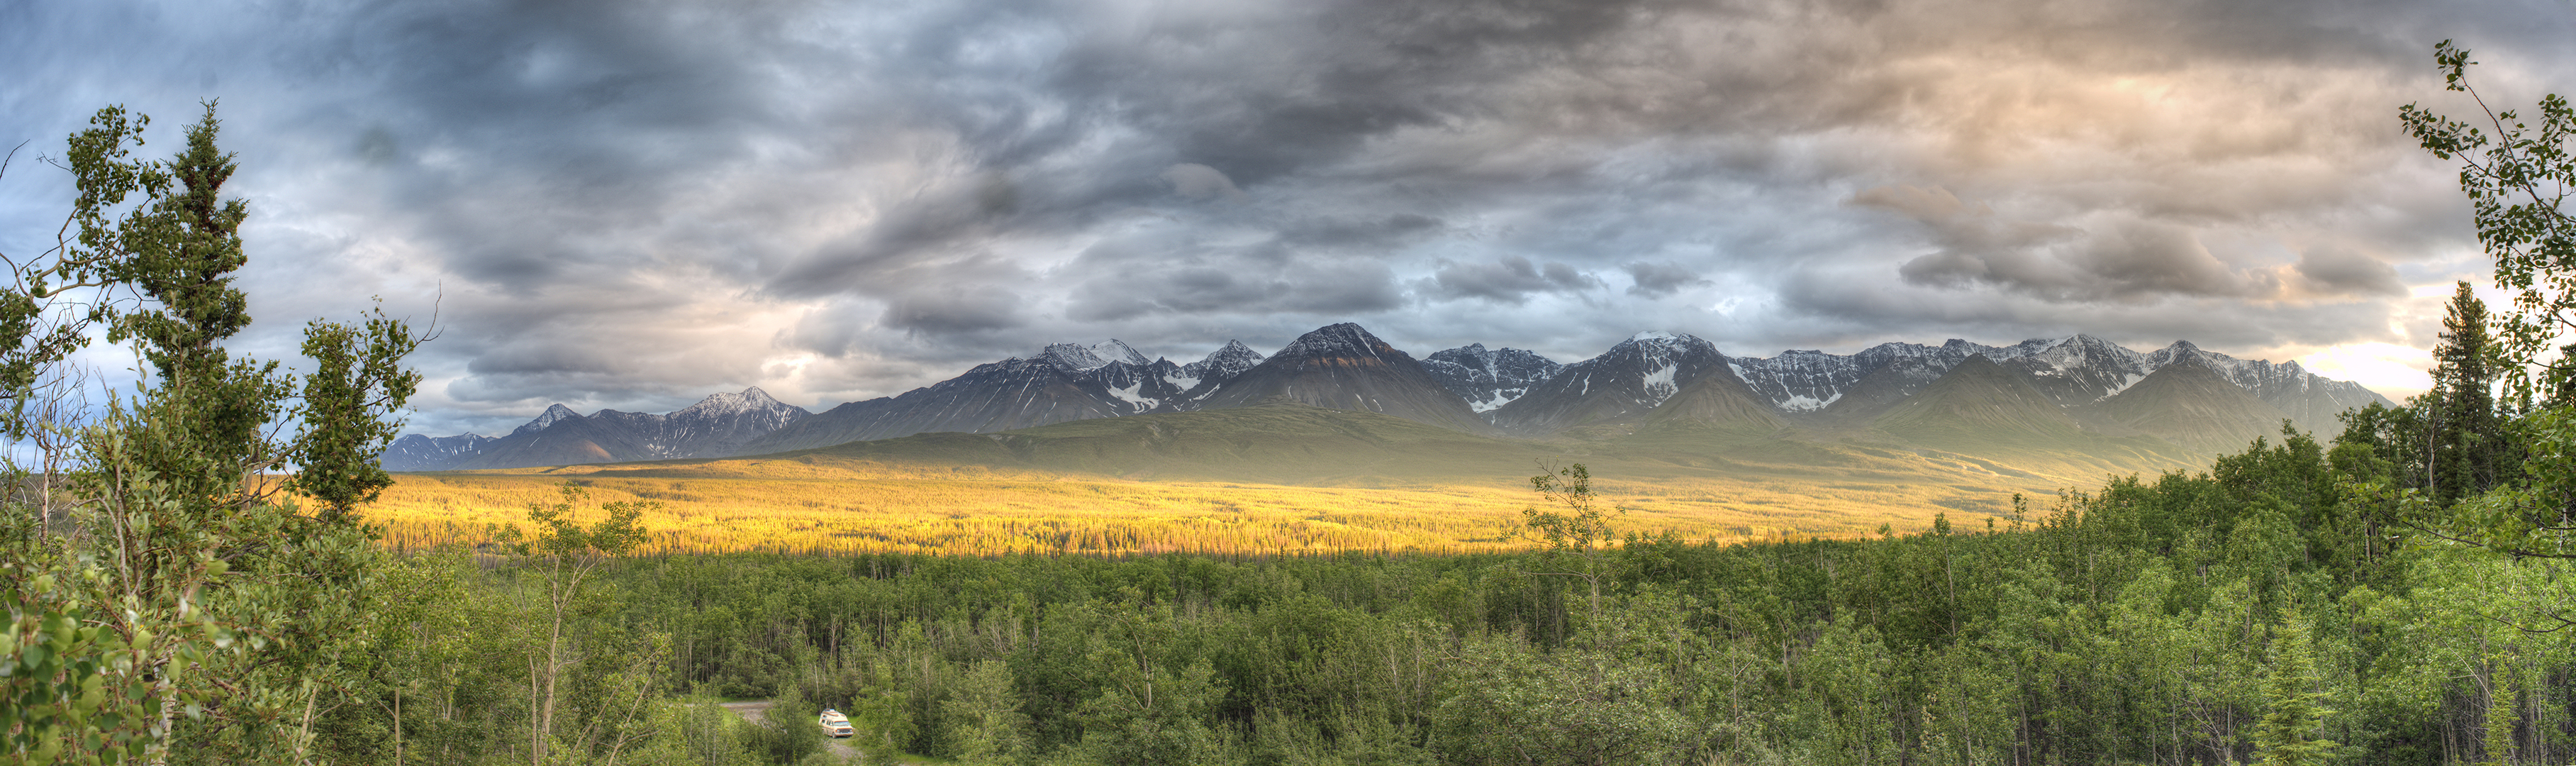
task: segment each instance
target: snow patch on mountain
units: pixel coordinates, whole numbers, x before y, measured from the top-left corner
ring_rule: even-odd
[[[2318,378],[2290,362],[2278,364],[2256,360],[2241,360],[2205,351],[2183,341],[2153,352],[2139,352],[2082,333],[2065,337],[2032,339],[2006,346],[1991,346],[1953,338],[1938,346],[1907,343],[1884,343],[1847,356],[1808,350],[1789,350],[1770,358],[1732,358],[1731,366],[1757,394],[1785,412],[1803,412],[1821,410],[1864,376],[1901,360],[1920,362],[1936,377],[1970,356],[1980,354],[2026,377],[2054,402],[2067,407],[2100,402],[2137,384],[2158,369],[2181,359],[2197,359],[2224,378],[2307,420],[2332,417],[2324,408],[2365,404],[2380,397],[2357,384]],[[2303,410],[2297,400],[2318,399]],[[1929,378],[1912,383],[1913,389],[1928,384]]]
[[[1481,414],[1498,408],[1526,393],[1534,386],[1557,373],[1563,365],[1529,351],[1514,348],[1488,349],[1479,342],[1470,345],[1435,352],[1421,361],[1423,367],[1447,389],[1468,402],[1471,409]]]
[[[1117,388],[1107,388],[1108,393],[1122,401],[1137,405],[1139,410],[1149,410],[1162,404],[1160,399],[1143,396],[1139,393],[1144,385],[1144,381],[1140,380],[1125,387]]]
[[[776,400],[755,385],[740,392],[714,394],[688,407],[670,413],[665,417],[725,417],[757,412],[771,411],[791,407]]]
[[[1644,398],[1658,406],[1679,390],[1674,381],[1679,365],[1669,362],[1646,373],[1641,388]]]

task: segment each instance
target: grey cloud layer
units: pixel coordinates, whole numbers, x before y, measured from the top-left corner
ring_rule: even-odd
[[[2496,3],[2430,10],[2413,3],[1412,1],[1274,2],[529,2],[198,8],[144,4],[0,9],[14,70],[61,74],[78,88],[0,90],[12,127],[49,142],[96,104],[224,96],[268,258],[253,289],[271,333],[370,293],[424,316],[434,300],[448,332],[423,358],[434,380],[430,428],[499,425],[554,401],[660,411],[717,389],[759,384],[802,405],[887,394],[1055,340],[1114,338],[1178,356],[1350,319],[1421,351],[1479,340],[1579,358],[1641,328],[1689,330],[1740,353],[1958,335],[1993,341],[2078,331],[2154,343],[2184,336],[2233,353],[2358,341],[2425,342],[2396,325],[2411,274],[2455,261],[2466,232],[2445,172],[2404,145],[2390,115],[2406,100],[2442,104],[2427,53],[2440,37],[2468,39],[2508,82],[2576,85],[2564,41],[2576,28]],[[11,228],[42,220],[40,201],[0,188]],[[152,44],[112,56],[115,33],[134,27]]]

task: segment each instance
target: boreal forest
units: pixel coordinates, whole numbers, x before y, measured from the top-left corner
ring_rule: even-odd
[[[2463,283],[2449,305],[2430,391],[2402,406],[2348,412],[2339,433],[2284,432],[2243,446],[2202,471],[2116,478],[1904,534],[1710,544],[1635,532],[1578,463],[1535,465],[1517,553],[1279,556],[640,554],[642,503],[595,500],[575,482],[481,545],[398,551],[381,544],[366,510],[392,480],[375,462],[420,378],[403,365],[426,329],[376,312],[310,322],[296,366],[227,351],[250,312],[230,275],[246,262],[213,103],[168,160],[134,157],[148,121],[117,108],[102,109],[61,160],[80,188],[54,251],[10,254],[15,280],[0,296],[0,429],[16,445],[0,552],[0,763],[672,764],[939,763],[979,764],[2544,764],[2576,760],[2576,538],[2576,370],[2559,344],[2576,311],[2576,225],[2557,197],[2576,184],[2570,106],[2551,96],[2532,114],[2463,123],[2411,105],[2400,116],[2428,152],[2456,163],[2509,305],[2487,306]],[[92,340],[132,349],[147,385],[100,396],[66,359]],[[2467,88],[2467,52],[2445,45],[2437,55],[2455,90]],[[853,735],[834,741],[812,723],[825,707],[846,713]],[[723,706],[765,700],[756,717]]]

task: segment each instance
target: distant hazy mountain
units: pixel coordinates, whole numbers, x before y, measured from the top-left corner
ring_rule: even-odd
[[[1533,442],[1478,435],[1373,413],[1322,408],[1276,399],[1247,407],[1068,422],[996,434],[925,433],[894,439],[851,443],[798,453],[815,458],[862,461],[898,466],[936,466],[977,465],[1103,474],[1139,479],[1189,479],[1332,484],[1345,477],[1474,475],[1500,465],[1516,472],[1562,452]]]
[[[379,458],[381,463],[388,471],[428,471],[448,469],[481,452],[484,446],[496,438],[468,433],[445,437],[433,437],[417,434],[403,435],[386,448]]]
[[[1769,358],[1728,357],[1702,338],[1663,332],[1639,333],[1591,359],[1566,365],[1522,349],[1471,344],[1416,359],[1352,323],[1309,331],[1269,358],[1236,341],[1188,364],[1153,358],[1120,341],[1050,344],[1034,355],[979,365],[954,378],[894,396],[844,404],[817,415],[777,402],[756,389],[712,396],[686,409],[661,415],[604,410],[586,416],[556,404],[505,437],[405,435],[381,459],[392,470],[495,468],[776,453],[937,432],[994,433],[1075,421],[1233,409],[1287,403],[1384,415],[1460,432],[1587,440],[1634,432],[1642,445],[1684,445],[1693,439],[1798,439],[1811,430],[1851,443],[1949,450],[2100,447],[2109,438],[2128,454],[2235,449],[2254,436],[2274,434],[2285,416],[2306,430],[2333,433],[2338,412],[2385,399],[2355,383],[2322,379],[2291,363],[2239,360],[2182,343],[2143,353],[2085,335],[1991,346],[1954,339],[1937,346],[1888,342],[1848,355],[1793,349]]]
[[[1711,343],[1689,335],[1650,331],[1628,338],[1599,356],[1567,366],[1526,393],[1489,413],[1495,425],[1521,433],[1545,433],[1583,425],[1614,422],[1644,415],[1706,373],[1726,368],[1727,360]]]
[[[1064,421],[1125,415],[1149,409],[1120,400],[1086,370],[1066,366],[1061,358],[1044,355],[1035,359],[1011,359],[977,366],[958,377],[893,397],[846,403],[746,444],[738,454],[754,454],[824,446],[851,441],[883,439],[930,431],[984,432],[1025,428]]]
[[[1513,348],[1489,350],[1480,342],[1467,346],[1438,351],[1421,360],[1424,368],[1447,389],[1468,402],[1471,408],[1480,413],[1488,412],[1507,404],[1559,372],[1564,365],[1532,352]]]
[[[1282,400],[1323,408],[1376,413],[1471,433],[1487,432],[1492,429],[1463,399],[1442,385],[1421,363],[1352,323],[1327,326],[1303,335],[1267,359],[1229,380],[1196,406],[1208,410],[1257,405]]]
[[[992,432],[1077,420],[1179,410],[1194,405],[1224,383],[1261,362],[1263,356],[1234,341],[1200,361],[1180,366],[1163,359],[1146,362],[1142,354],[1115,339],[1096,346],[1050,345],[1034,359],[1015,358],[977,366],[964,375],[900,395],[844,404],[748,443],[732,452],[708,455],[755,454],[822,447],[854,441],[894,438],[928,432]]]
[[[2356,383],[2328,380],[2306,372],[2294,362],[2278,364],[2238,359],[2204,351],[2183,340],[2158,351],[2141,353],[2083,334],[2059,339],[2033,339],[2009,346],[1990,346],[1954,339],[1938,346],[1903,343],[1885,343],[1849,356],[1795,350],[1767,359],[1731,357],[1730,364],[1758,394],[1785,412],[1869,409],[1865,406],[1830,407],[1873,373],[1901,361],[1922,365],[1878,384],[1871,395],[1883,402],[1888,395],[1909,396],[1971,355],[1980,355],[2017,374],[2056,405],[2076,408],[2106,400],[2177,360],[2194,359],[2283,412],[2307,430],[2339,432],[2338,413],[2374,402],[2394,404]]]
[[[398,439],[381,458],[388,469],[410,471],[524,467],[682,458],[710,454],[726,454],[752,439],[809,416],[806,410],[776,401],[756,386],[740,392],[715,394],[686,408],[665,414],[630,413],[604,409],[587,417],[557,403],[509,435],[497,439],[470,434],[433,439],[412,434]]]
[[[2297,422],[2302,428],[2330,435],[2342,431],[2335,417],[2344,411],[2362,407],[2375,402],[2394,407],[2394,403],[2355,382],[2330,380],[2308,373],[2295,361],[2277,364],[2259,360],[2242,360],[2201,350],[2187,341],[2177,341],[2166,348],[2146,355],[2151,366],[2159,368],[2184,359],[2196,359],[2221,377],[2250,392]]]

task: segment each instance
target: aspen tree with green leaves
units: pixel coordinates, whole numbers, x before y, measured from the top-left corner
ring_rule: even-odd
[[[2475,122],[2454,119],[2413,103],[2400,108],[2400,118],[2421,147],[2439,159],[2460,161],[2459,186],[2471,202],[2477,238],[2494,264],[2495,285],[2512,295],[2511,308],[2489,318],[2484,329],[2459,325],[2457,308],[2444,333],[2447,342],[2492,330],[2494,348],[2475,359],[2440,359],[2453,370],[2469,363],[2492,363],[2509,400],[2532,405],[2508,424],[2528,450],[2520,481],[2504,483],[2437,510],[2445,492],[2437,485],[2421,496],[2394,496],[2406,515],[2433,520],[2426,525],[2437,535],[2520,557],[2576,557],[2576,457],[2576,350],[2561,341],[2576,328],[2576,214],[2566,203],[2576,188],[2576,111],[2563,95],[2545,95],[2532,115],[2490,105],[2469,78],[2470,52],[2447,40],[2435,46],[2435,58],[2449,91],[2465,94],[2476,107]],[[2444,381],[2447,391],[2484,375]],[[2474,465],[2455,468],[2474,474]]]
[[[1551,561],[1571,560],[1576,567],[1570,571],[1530,572],[1535,575],[1581,578],[1588,586],[1588,618],[1599,621],[1602,598],[1603,559],[1615,536],[1591,486],[1588,468],[1579,462],[1564,466],[1541,465],[1543,472],[1530,478],[1531,487],[1541,495],[1541,503],[1525,507],[1522,537],[1537,544]],[[1625,515],[1629,509],[1612,505],[1609,510]]]
[[[531,504],[528,515],[536,530],[533,535],[525,535],[516,527],[506,528],[498,537],[518,556],[536,565],[545,601],[544,637],[528,643],[528,685],[532,715],[529,735],[531,764],[544,764],[550,751],[558,749],[554,724],[565,670],[580,659],[581,652],[567,633],[568,622],[596,571],[611,559],[629,553],[648,536],[638,522],[642,514],[657,507],[657,503],[618,501],[601,504],[597,510],[606,517],[586,527],[578,522],[578,509],[587,499],[587,489],[569,482],[559,485],[557,501]]]

